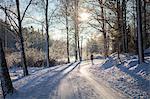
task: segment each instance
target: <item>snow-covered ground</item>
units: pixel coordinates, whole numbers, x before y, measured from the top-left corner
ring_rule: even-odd
[[[9,99],[34,99],[32,98],[37,99],[49,99],[49,98],[52,91],[54,87],[55,88],[61,79],[62,79],[77,66],[78,62],[76,63],[74,63],[66,65],[60,66],[61,65],[51,68],[46,68],[35,72],[29,76],[23,78],[13,82],[14,87],[16,90],[16,92],[14,94],[7,97]]]
[[[44,68],[35,68],[33,67],[28,69],[30,74],[30,75],[26,77],[22,77],[22,72],[21,68],[14,68],[10,69],[10,74],[13,81],[14,88],[16,89],[13,95],[8,95],[6,99],[150,99],[150,58],[148,55],[146,58],[146,62],[141,65],[139,65],[137,60],[137,56],[120,55],[120,59],[119,61],[116,54],[112,54],[109,58],[105,59],[101,57],[98,58],[100,59],[95,59],[94,62],[94,66],[93,64],[92,66],[90,61],[84,61],[80,63],[79,62],[61,65],[55,66],[56,67]]]
[[[23,78],[23,72],[22,67],[13,67],[15,68],[10,68],[9,71],[10,76],[13,82],[14,81],[18,80],[22,78]],[[28,67],[28,71],[30,75],[32,75],[36,73],[38,73],[36,72],[44,69],[46,70],[47,69],[52,70],[62,67],[62,68],[67,65],[71,65],[69,64],[63,64],[61,65],[55,66],[50,68],[40,67]]]
[[[22,84],[20,83],[17,82],[23,81],[21,82],[28,82],[32,79],[35,78],[36,80],[36,77],[42,75],[42,74],[47,72],[50,71],[58,70],[58,71],[68,67],[69,66],[73,64],[71,63],[72,64],[67,64],[55,66],[50,68],[40,67],[41,68],[37,67],[28,67],[28,69],[30,76],[26,77],[23,77],[23,71],[21,67],[17,67],[11,68],[9,69],[9,73],[13,83],[14,86],[16,82],[17,84],[18,83],[19,86],[20,85]],[[0,87],[0,99],[2,98],[2,90]]]
[[[56,88],[55,93],[56,93],[53,97],[52,99],[111,99],[126,99],[127,97],[121,94],[121,93],[114,90],[109,86],[105,85],[105,83],[101,80],[102,81],[97,81],[96,79],[88,70],[91,65],[91,63],[86,61],[87,62],[83,62],[75,69],[64,79],[60,82],[59,86]],[[99,62],[100,64],[100,61]]]
[[[110,57],[103,61],[103,64],[96,64],[92,67],[90,68],[90,72],[91,72],[98,78],[96,79],[101,79],[101,78],[109,83],[109,85],[110,85],[117,90],[122,91],[122,93],[126,94],[127,95],[131,98],[138,99],[150,99],[150,61],[150,57],[146,57],[146,63],[144,63],[140,65],[138,63],[137,56],[120,55],[121,60],[118,60],[117,56],[118,55],[114,54],[110,56]]]
[[[30,70],[31,75],[26,77],[15,80],[13,80],[13,84],[15,89],[16,89],[15,93],[12,95],[8,95],[6,99],[110,99],[111,96],[111,99],[126,99],[126,96],[125,96],[119,92],[113,89],[108,85],[106,85],[104,81],[101,80],[97,81],[97,79],[89,72],[88,72],[90,67],[93,65],[87,61],[86,61],[79,64],[78,62],[65,65],[61,66],[61,65],[54,67],[42,69],[38,69],[32,70],[34,69],[28,69],[33,71],[31,72]],[[102,61],[100,60],[97,61],[100,65]]]

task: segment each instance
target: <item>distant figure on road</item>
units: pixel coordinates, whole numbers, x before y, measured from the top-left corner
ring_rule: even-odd
[[[94,65],[93,58],[93,54],[91,54],[91,61],[92,65]]]

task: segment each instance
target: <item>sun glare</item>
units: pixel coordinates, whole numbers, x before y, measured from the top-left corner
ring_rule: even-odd
[[[88,20],[90,15],[88,14],[90,13],[84,12],[83,12],[79,14],[79,20],[82,21],[87,21]]]

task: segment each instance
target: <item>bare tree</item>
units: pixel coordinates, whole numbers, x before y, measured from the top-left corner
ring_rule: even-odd
[[[143,14],[144,14],[142,19],[143,19],[144,26],[143,29],[143,37],[144,37],[143,41],[143,45],[144,49],[148,48],[149,46],[148,42],[149,44],[149,37],[148,33],[149,27],[148,29],[149,25],[149,21],[148,23],[149,17],[148,13],[149,13],[148,7],[150,2],[149,0],[143,0]]]
[[[22,22],[26,13],[26,12],[30,5],[32,1],[33,0],[30,0],[30,1],[25,10],[22,17],[21,18],[20,9],[20,4],[19,0],[16,0],[17,11],[18,17],[17,15],[18,23],[18,27],[19,31],[18,32],[20,40],[21,50],[20,49],[21,53],[21,57],[23,68],[24,77],[25,76],[29,75],[28,74],[27,66],[26,63],[26,59],[24,45],[24,39],[22,33]]]
[[[143,47],[143,42],[142,29],[142,21],[141,8],[141,0],[137,0],[136,2],[137,10],[137,30],[138,44],[138,53],[139,59],[139,63],[143,63],[144,62],[144,58]]]
[[[75,13],[74,18],[75,24],[74,22],[75,28],[75,57],[77,62],[78,59],[78,57],[80,61],[80,53],[79,40],[79,29],[78,24],[79,26],[78,19],[78,10],[79,4],[79,0],[75,0],[74,3],[75,8],[74,15]]]
[[[68,20],[69,16],[69,10],[68,12],[69,8],[69,1],[67,0],[64,1],[62,0],[62,3],[63,7],[62,5],[63,8],[60,9],[63,9],[64,8],[64,12],[63,10],[62,13],[65,13],[65,24],[66,28],[67,40],[67,59],[68,63],[70,63],[70,59],[69,48],[69,18]]]
[[[123,44],[123,50],[126,54],[128,51],[128,35],[126,29],[127,31],[126,20],[126,6],[127,0],[122,0],[122,12],[121,10],[122,14],[122,27],[123,31],[122,29],[123,36],[122,34]]]
[[[119,29],[117,29],[120,34],[121,32],[121,16],[120,13],[121,15],[120,11],[121,9],[120,4],[120,0],[117,0],[117,28]],[[118,59],[120,59],[120,52],[121,48],[120,50],[121,43],[119,41],[120,38],[118,38],[117,41],[118,41],[117,45],[117,49]],[[123,50],[124,48],[124,43],[123,45]],[[124,39],[123,40],[124,42]]]
[[[95,6],[96,5],[98,9],[99,7],[99,10],[95,9],[94,10],[96,11],[93,11],[94,13],[93,17],[95,21],[96,19],[97,23],[98,24],[92,23],[89,22],[90,27],[91,26],[103,34],[104,41],[102,42],[104,42],[103,47],[104,56],[107,57],[108,55],[108,42],[107,37],[108,39],[106,31],[106,23],[109,23],[107,19],[106,20],[106,16],[105,13],[106,15],[105,8],[103,7],[107,7],[103,4],[105,3],[104,0],[97,0],[93,2],[98,3],[98,4],[93,5]],[[99,12],[100,11],[102,12]]]
[[[13,93],[14,88],[13,87],[12,82],[10,78],[9,71],[8,70],[6,61],[5,56],[3,49],[1,37],[0,40],[0,79],[3,93],[4,98],[7,94],[12,93]]]
[[[105,27],[106,29],[105,24],[105,20],[104,13],[105,15],[104,8],[104,1],[102,0],[98,0],[99,4],[101,8],[101,12],[102,24],[102,31],[104,39],[104,56],[107,57],[108,56],[107,47],[107,41],[106,31]]]
[[[50,4],[49,0],[44,0],[40,1],[41,4],[43,9],[44,9],[45,20],[44,24],[45,22],[45,26],[46,38],[46,59],[47,67],[51,66],[50,65],[50,61],[49,48],[49,32],[50,20],[51,22],[54,16],[55,16],[54,13],[56,12],[57,8],[57,6],[55,9],[51,10],[53,12],[49,12],[49,2]]]
[[[18,0],[16,0],[15,3],[17,10],[17,12],[12,11],[9,7],[4,7],[1,5],[0,4],[0,9],[2,9],[6,15],[9,21],[10,26],[11,25],[18,36],[19,38],[20,45],[21,59],[23,69],[23,73],[25,77],[26,75],[27,77],[28,73],[26,62],[26,58],[24,46],[24,40],[22,30],[22,23],[28,9],[32,2],[32,0],[30,0],[25,9],[23,12],[22,16],[21,18],[20,7],[20,1]]]
[[[69,4],[68,6],[68,0],[66,0],[65,11],[66,9],[66,26],[67,38],[67,55],[68,63],[70,63],[69,50],[69,32],[68,19],[68,8]]]
[[[48,0],[46,0],[45,5],[45,15],[46,29],[46,53],[47,67],[51,66],[49,64],[49,36],[48,32],[49,34],[49,29],[48,16],[48,2],[49,4]]]

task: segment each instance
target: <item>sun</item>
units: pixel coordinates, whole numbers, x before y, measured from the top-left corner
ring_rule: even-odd
[[[90,15],[90,14],[86,12],[82,12],[80,13],[79,14],[79,20],[82,21],[87,21],[89,19]]]

